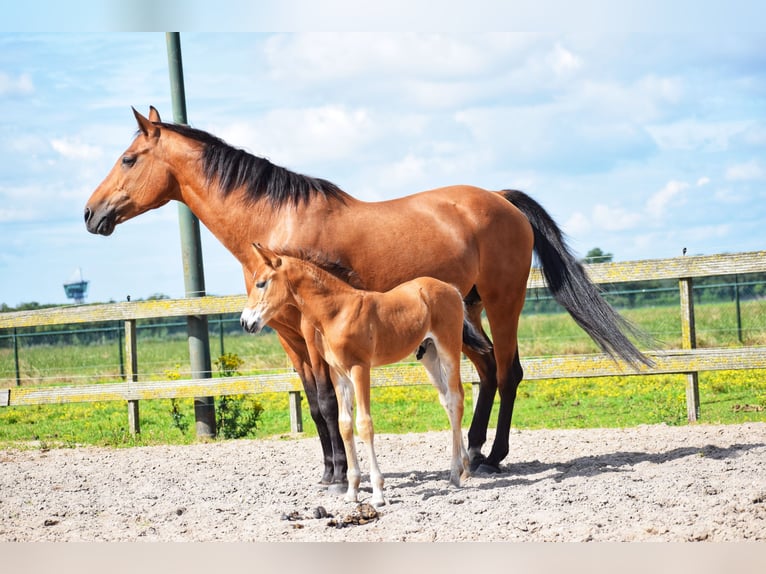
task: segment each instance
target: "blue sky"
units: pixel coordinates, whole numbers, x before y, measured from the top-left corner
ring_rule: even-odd
[[[363,32],[218,33],[182,32],[181,37],[189,123],[296,171],[329,179],[351,194],[370,201],[395,197],[443,185],[466,183],[493,189],[520,188],[539,200],[562,226],[580,256],[596,245],[621,260],[673,257],[686,247],[691,255],[762,250],[766,245],[766,38],[756,31],[720,30],[714,34],[680,30],[618,32],[607,29],[587,32]],[[167,121],[172,119],[164,33],[2,33],[0,44],[0,303],[66,303],[62,284],[79,266],[90,283],[89,302],[143,298],[159,293],[181,298],[184,291],[175,203],[120,225],[110,238],[87,234],[82,219],[83,205],[132,138],[136,128],[130,106],[146,113],[153,104]],[[244,287],[240,266],[211,234],[202,232],[207,291],[211,294],[241,293]]]

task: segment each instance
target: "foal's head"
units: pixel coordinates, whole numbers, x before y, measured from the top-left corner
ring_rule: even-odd
[[[247,331],[253,333],[259,332],[282,306],[291,302],[294,298],[291,292],[285,269],[286,260],[271,250],[255,242],[252,247],[265,264],[254,275],[253,285],[248,295],[247,304],[241,315],[241,325]]]

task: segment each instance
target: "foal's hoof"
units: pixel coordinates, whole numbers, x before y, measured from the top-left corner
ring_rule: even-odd
[[[334,482],[328,485],[328,493],[338,495],[342,495],[346,493],[348,489],[348,484],[346,480],[342,482]]]

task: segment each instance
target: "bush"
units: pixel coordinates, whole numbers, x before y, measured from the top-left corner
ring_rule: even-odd
[[[230,396],[222,396],[217,399],[216,415],[217,431],[218,435],[228,439],[244,438],[253,435],[258,426],[258,422],[263,411],[263,407],[253,395],[232,395]],[[222,377],[228,377],[235,376],[240,374],[238,370],[245,362],[235,353],[226,353],[215,360],[214,364]]]

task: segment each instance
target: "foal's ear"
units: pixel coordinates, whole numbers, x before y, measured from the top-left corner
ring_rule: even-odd
[[[148,119],[141,114],[134,108],[132,108],[133,112],[138,124],[139,129],[143,134],[144,136],[151,137],[159,137],[160,133],[160,128],[152,123],[151,119]]]
[[[274,269],[278,268],[282,262],[280,257],[275,253],[271,250],[267,248],[259,243],[253,243],[252,246],[254,250],[263,260],[268,266]]]

